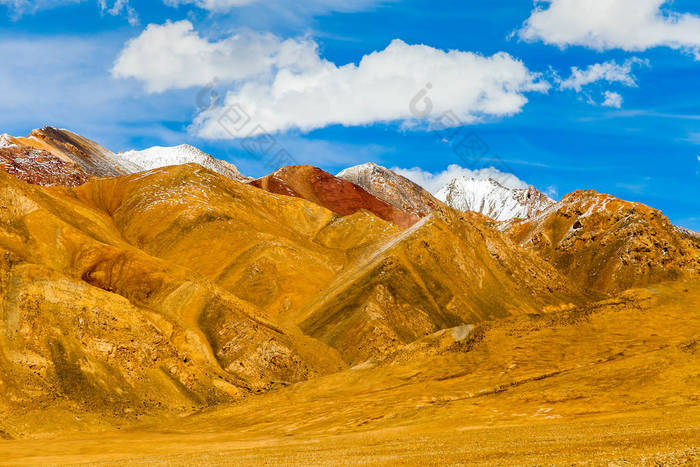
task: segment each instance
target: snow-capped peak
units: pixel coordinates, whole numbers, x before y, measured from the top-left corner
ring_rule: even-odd
[[[380,169],[380,166],[372,162],[368,162],[366,163],[347,168],[337,174],[337,177],[342,178],[344,176],[348,176],[365,173]]]
[[[143,171],[169,166],[196,163],[208,169],[235,180],[247,182],[250,179],[242,175],[234,165],[216,158],[188,144],[183,144],[178,146],[170,147],[155,146],[141,151],[126,151],[117,155],[137,166]]]
[[[10,135],[6,134],[2,134],[1,136],[0,134],[0,148],[2,148],[15,147],[16,145],[12,142],[12,138]]]
[[[505,187],[493,179],[479,179],[467,177],[459,177],[454,179],[437,193],[436,197],[450,206],[461,211],[471,211],[478,212],[498,221],[504,221],[516,218],[530,218],[554,203],[552,199],[531,186],[523,189],[513,189]]]

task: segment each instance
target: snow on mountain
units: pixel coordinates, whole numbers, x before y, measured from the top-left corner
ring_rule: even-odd
[[[196,163],[208,169],[235,180],[243,182],[247,182],[253,179],[242,175],[234,165],[216,158],[190,145],[184,144],[183,145],[171,147],[164,147],[156,146],[140,151],[130,151],[119,153],[118,156],[137,166],[143,171],[169,166]]]
[[[422,217],[429,215],[442,204],[432,196],[427,190],[410,180],[386,168],[373,163],[367,163],[345,169],[339,173],[337,177],[358,185],[378,198],[400,209]]]
[[[0,136],[0,148],[2,148],[15,147],[16,145],[13,141],[13,137],[7,134],[3,134],[1,135]]]
[[[553,204],[553,200],[533,187],[522,189],[513,189],[505,187],[493,179],[484,180],[466,177],[460,177],[451,181],[436,194],[436,198],[456,209],[463,211],[473,211],[478,212],[498,221],[504,221],[516,218],[529,218]]]

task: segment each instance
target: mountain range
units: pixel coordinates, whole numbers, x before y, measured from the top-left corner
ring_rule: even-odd
[[[443,421],[448,427],[470,414],[475,424],[543,421],[554,415],[572,422],[595,413],[605,418],[638,410],[680,412],[697,402],[700,323],[700,237],[674,225],[656,209],[589,190],[573,192],[557,202],[532,187],[512,191],[493,180],[455,179],[434,195],[405,177],[372,163],[346,169],[335,176],[313,166],[283,167],[257,180],[242,175],[235,166],[186,145],[115,153],[73,132],[46,127],[24,138],[0,137],[0,432],[7,439],[42,437],[156,424],[164,430],[251,430],[282,439],[285,432],[349,433],[359,429],[411,427]],[[666,381],[655,397],[648,397],[655,381]]]

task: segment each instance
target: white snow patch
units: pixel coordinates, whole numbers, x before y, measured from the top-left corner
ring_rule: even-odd
[[[7,134],[4,134],[0,135],[0,148],[6,148],[17,147],[17,145],[12,143],[11,140],[11,136]]]
[[[552,199],[532,187],[521,189],[513,189],[505,187],[493,179],[485,180],[467,177],[459,177],[451,181],[436,194],[436,198],[456,209],[463,211],[472,211],[480,213],[498,221],[505,221],[517,218],[530,218],[555,203]]]
[[[233,164],[217,159],[206,153],[190,145],[185,144],[180,146],[170,147],[166,147],[156,146],[140,151],[133,150],[120,153],[117,156],[126,160],[138,167],[142,171],[156,169],[169,166],[196,163],[212,171],[241,182],[246,182],[251,180],[250,178],[243,176]]]

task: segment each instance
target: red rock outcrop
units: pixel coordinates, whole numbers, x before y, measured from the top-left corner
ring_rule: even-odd
[[[380,218],[406,229],[413,225],[419,220],[418,216],[401,210],[378,198],[359,186],[334,176],[316,167],[305,165],[301,166],[284,167],[265,177],[250,182],[249,184],[273,193],[301,198],[311,201],[343,216],[351,215],[363,209],[371,212]]]
[[[80,167],[74,163],[62,160],[45,151],[21,146],[10,146],[8,147],[0,147],[0,169],[28,183],[45,186],[58,185],[71,186],[76,187],[88,181],[89,175]]]

